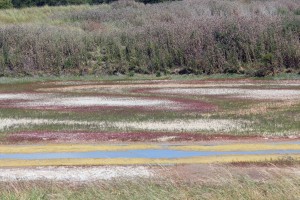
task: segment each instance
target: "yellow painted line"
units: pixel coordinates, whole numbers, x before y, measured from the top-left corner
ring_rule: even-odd
[[[203,157],[199,157],[176,159],[145,159],[141,158],[133,159],[113,158],[115,159],[59,159],[37,160],[15,160],[5,159],[0,161],[0,167],[13,167],[46,166],[80,166],[103,165],[137,165],[160,164],[197,164],[220,163],[243,162],[267,162],[273,160],[279,160],[285,157],[281,155],[235,155],[233,156],[219,156]],[[290,155],[288,156],[300,162],[300,155]]]
[[[158,145],[145,144],[127,145],[121,146],[123,145],[86,145],[74,144],[76,145],[68,144],[60,144],[58,145],[41,145],[37,146],[31,145],[27,146],[13,145],[1,145],[0,148],[0,153],[7,153],[5,154],[14,153],[46,153],[73,152],[80,152],[99,151],[117,151],[136,150],[155,149],[159,149],[162,147]]]
[[[228,145],[208,146],[191,145],[187,146],[175,146],[168,148],[174,150],[194,151],[248,151],[267,150],[300,150],[300,144],[273,144],[275,145],[269,144],[232,144]]]

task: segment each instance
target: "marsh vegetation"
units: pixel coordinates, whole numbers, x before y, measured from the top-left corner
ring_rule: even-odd
[[[299,73],[300,53],[299,47],[300,27],[299,15],[300,5],[299,1],[291,0],[245,1],[239,0],[230,1],[196,0],[175,1],[156,4],[145,4],[128,0],[92,6],[88,5],[57,7],[48,7],[0,10],[0,76],[63,75],[67,74],[80,75],[126,74],[133,76],[138,73],[143,74],[155,74],[159,77],[163,74],[199,74],[232,73],[245,74],[251,76],[263,76],[272,75],[282,72],[291,73]]]

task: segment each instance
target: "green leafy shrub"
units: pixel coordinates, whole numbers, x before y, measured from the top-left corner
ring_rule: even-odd
[[[89,4],[95,4],[110,3],[118,0],[12,0],[12,2],[13,6],[18,8],[22,7],[41,6],[47,5],[51,6],[66,5],[70,5]],[[149,3],[158,3],[166,1],[175,1],[173,0],[136,0],[137,2],[141,2],[146,4]],[[2,0],[5,1],[7,0]]]
[[[129,71],[128,75],[129,77],[133,77],[135,74],[135,72],[133,71]]]
[[[11,0],[0,0],[0,9],[7,9],[12,7],[13,6]]]
[[[274,56],[272,53],[268,53],[262,56],[262,61],[265,67],[269,67],[273,64]]]
[[[298,10],[297,8],[294,12],[295,15],[300,15],[300,7]]]

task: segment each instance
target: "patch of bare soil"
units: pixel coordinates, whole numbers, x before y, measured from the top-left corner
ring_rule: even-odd
[[[98,166],[96,167],[47,167],[25,168],[1,168],[0,178],[0,182],[28,181],[57,181],[74,182],[108,180],[113,179],[117,179],[148,178],[153,176],[153,172],[149,168],[142,166]]]
[[[162,121],[156,121],[136,122],[132,122],[128,123],[120,122],[115,123],[117,127],[121,128],[130,129],[142,130],[157,131],[198,131],[202,130],[215,131],[228,132],[234,130],[241,130],[241,129],[245,130],[245,127],[249,122],[241,120],[214,119],[213,119],[198,119],[194,120],[184,120]]]
[[[32,93],[26,93],[6,94],[2,93],[0,96],[0,108],[12,108],[35,109],[61,110],[70,111],[82,111],[87,110],[91,112],[93,111],[110,109],[115,108],[132,108],[144,110],[190,110],[206,112],[209,111],[216,110],[217,106],[205,102],[187,99],[171,98],[149,97],[148,98],[142,97],[116,96],[112,95],[78,96],[67,97],[59,93],[46,94]]]
[[[88,85],[83,83],[80,86],[80,82],[74,82],[71,84],[65,84],[69,86],[57,87],[41,88],[37,91],[45,91],[50,92],[48,91],[54,92],[52,91],[61,92],[75,92],[98,91],[98,92],[110,90],[121,91],[124,89],[159,88],[187,88],[210,87],[233,87],[256,86],[285,86],[289,87],[291,86],[296,87],[300,86],[300,81],[296,80],[269,81],[259,81],[247,79],[240,79],[222,80],[218,79],[216,80],[205,80],[183,81],[164,80],[144,81],[124,81],[116,82],[112,84],[103,83],[99,84],[96,83]]]
[[[0,130],[8,129],[10,128],[24,126],[22,127],[27,127],[32,125],[51,124],[73,125],[89,125],[96,124],[99,126],[103,126],[106,124],[103,122],[93,122],[81,121],[63,120],[57,120],[41,119],[23,118],[18,119],[16,118],[3,118],[1,119],[0,120]]]
[[[229,183],[239,177],[248,178],[254,181],[266,181],[275,180],[281,177],[297,177],[300,173],[300,168],[297,166],[286,166],[282,167],[272,166],[260,166],[255,164],[247,166],[236,166],[229,164],[192,164],[190,165],[172,165],[150,166],[104,166],[76,167],[71,166],[67,167],[39,167],[17,168],[0,168],[0,182],[37,181],[41,181],[60,182],[77,184],[113,180],[122,180],[146,178],[151,178],[152,180],[165,181],[174,181],[203,184],[224,184]]]
[[[123,130],[127,130],[132,129],[132,130],[155,131],[189,132],[202,131],[204,130],[209,131],[215,131],[228,132],[234,130],[238,130],[242,129],[245,130],[245,126],[249,123],[248,121],[236,120],[214,119],[205,119],[189,120],[161,121],[127,122],[112,122],[108,124],[104,121],[84,121],[62,120],[38,119],[25,118],[21,119],[8,118],[0,119],[0,130],[16,127],[26,127],[34,125],[60,124],[61,125],[93,125],[99,127],[114,127]]]
[[[192,95],[217,96],[217,95],[222,96],[226,96],[238,98],[252,99],[265,100],[295,100],[300,99],[300,90],[282,89],[252,89],[230,88],[218,88],[213,87],[209,88],[178,88],[174,88],[154,90],[153,90],[149,92],[168,94]]]

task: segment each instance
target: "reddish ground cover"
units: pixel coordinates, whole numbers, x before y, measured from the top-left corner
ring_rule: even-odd
[[[159,133],[147,132],[113,133],[106,132],[102,133],[84,132],[42,132],[25,132],[13,133],[9,135],[5,140],[10,143],[35,142],[49,142],[49,141],[58,143],[63,142],[63,143],[68,142],[72,143],[73,142],[132,142],[152,142],[163,141],[167,142],[190,141],[210,141],[243,140],[250,140],[263,139],[262,137],[254,136],[237,136],[221,134],[207,135],[188,133],[165,133],[161,132]]]

